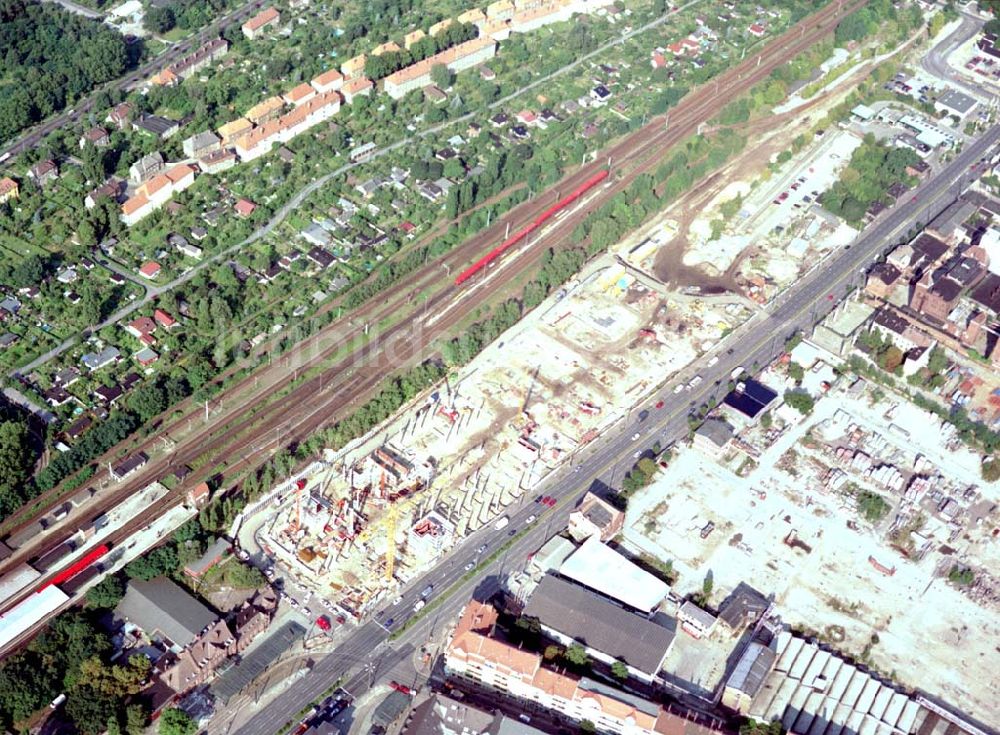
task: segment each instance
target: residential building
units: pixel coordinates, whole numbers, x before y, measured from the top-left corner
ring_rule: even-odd
[[[241,217],[247,217],[251,216],[258,206],[255,203],[245,198],[240,198],[234,205],[234,211]]]
[[[317,93],[315,89],[308,83],[303,82],[285,93],[282,97],[286,103],[294,106],[298,106],[316,97]]]
[[[945,321],[952,310],[957,303],[963,289],[962,284],[947,276],[934,279],[931,271],[926,271],[915,285],[910,305],[916,312],[930,317],[939,322]]]
[[[374,87],[374,83],[366,77],[362,76],[358,76],[345,81],[341,89],[345,102],[348,104],[352,103],[355,98],[359,96],[370,96]]]
[[[477,8],[473,8],[463,12],[456,17],[456,21],[461,24],[469,24],[479,26],[479,24],[484,23],[487,19],[485,12],[482,10]]]
[[[608,541],[615,537],[623,528],[625,513],[589,490],[585,495],[576,509],[569,515],[568,530],[571,536],[578,542],[596,536],[602,541]]]
[[[446,18],[430,26],[428,33],[429,36],[435,36],[450,27],[454,21],[450,18]]]
[[[331,69],[313,78],[310,83],[318,94],[324,94],[328,92],[341,90],[344,80],[343,75],[335,69]]]
[[[188,576],[196,579],[201,577],[210,569],[223,560],[223,558],[231,551],[231,544],[225,538],[221,537],[211,544],[200,557],[187,563],[183,568],[183,573]]]
[[[6,202],[12,199],[17,199],[19,196],[19,183],[10,177],[0,178],[0,203]]]
[[[179,79],[185,79],[204,68],[227,53],[229,48],[229,42],[221,38],[216,38],[205,43],[192,53],[173,63],[166,68],[171,73],[165,77],[161,77],[160,81],[170,81],[172,75]]]
[[[539,709],[552,711],[574,722],[589,720],[599,732],[638,735],[668,734],[689,735],[709,732],[665,711],[660,705],[587,678],[581,678],[542,667],[542,656],[504,642],[495,636],[496,610],[487,604],[472,601],[467,605],[445,652],[445,673],[471,681],[477,686],[495,690],[519,702],[527,712]]]
[[[285,100],[280,96],[276,95],[268,98],[250,108],[244,117],[256,126],[261,125],[280,116],[285,106]]]
[[[280,23],[280,14],[276,8],[269,7],[256,15],[242,25],[241,30],[245,37],[252,40],[261,36],[269,29]]]
[[[571,7],[557,0],[535,8],[515,13],[510,21],[510,31],[517,33],[528,33],[549,24],[568,20],[572,14]]]
[[[87,353],[82,356],[80,361],[91,373],[106,366],[117,362],[120,356],[120,352],[115,346],[109,346],[96,353]]]
[[[146,279],[153,279],[158,276],[162,268],[156,261],[148,261],[139,268],[139,274]]]
[[[190,645],[212,624],[216,617],[210,610],[176,584],[165,577],[157,577],[148,581],[137,579],[130,580],[125,595],[115,610],[115,618],[119,623],[138,628],[152,640],[158,641],[177,652]]]
[[[135,195],[123,204],[121,210],[121,219],[126,225],[130,226],[164,204],[175,194],[188,188],[195,181],[195,169],[187,164],[177,164],[164,172],[153,177],[137,188]]]
[[[426,34],[421,28],[408,33],[404,37],[404,47],[408,50],[417,42],[426,37]]]
[[[203,249],[196,245],[192,245],[187,239],[183,237],[174,242],[174,246],[180,254],[196,260],[201,260],[201,256],[205,253]]]
[[[242,136],[249,134],[254,129],[254,124],[247,118],[241,117],[224,124],[217,131],[221,139],[223,146],[229,146]]]
[[[688,600],[679,607],[677,617],[682,629],[689,634],[696,638],[702,638],[710,635],[714,629],[717,619],[713,614]]]
[[[274,145],[285,142],[315,125],[327,120],[339,111],[341,100],[339,92],[333,91],[320,95],[314,96],[291,111],[252,130],[248,134],[240,136],[235,142],[235,151],[243,161],[252,160],[269,152]]]
[[[235,152],[229,149],[221,149],[212,152],[203,157],[199,158],[198,165],[204,173],[212,174],[216,174],[229,169],[236,165],[237,158]]]
[[[400,735],[470,735],[477,733],[484,735],[543,735],[542,731],[535,729],[520,720],[512,720],[499,713],[488,712],[465,702],[435,692],[428,698],[414,707],[407,717]]]
[[[477,38],[457,45],[389,75],[383,82],[385,91],[396,100],[413,90],[421,88],[431,83],[431,69],[438,64],[446,66],[449,70],[457,72],[473,66],[494,57],[496,50],[496,41],[488,38]]]
[[[523,610],[524,615],[538,620],[545,635],[567,646],[579,642],[593,658],[609,665],[617,661],[624,662],[632,676],[647,682],[654,681],[667,656],[675,638],[676,621],[669,618],[669,627],[627,610],[585,588],[550,574],[544,576],[531,594]]]
[[[146,316],[141,316],[134,319],[124,327],[125,331],[137,338],[140,338],[154,333],[156,329],[156,324],[153,318]]]
[[[373,56],[380,56],[386,53],[394,52],[398,52],[402,50],[395,42],[391,40],[378,45],[372,49],[371,54]]]
[[[346,81],[357,76],[363,75],[367,59],[366,54],[361,54],[345,61],[341,65],[340,70]]]
[[[241,653],[259,635],[267,629],[276,614],[278,605],[278,597],[272,588],[268,586],[243,603],[237,612],[233,621],[233,625],[237,641],[236,652]]]
[[[98,147],[106,147],[110,142],[110,137],[107,131],[101,127],[95,127],[86,131],[79,140],[79,147],[82,151],[88,143]]]
[[[107,407],[114,405],[117,401],[125,392],[122,386],[118,384],[110,386],[100,386],[93,391],[93,395],[103,404]]]
[[[134,112],[134,109],[130,102],[124,102],[115,106],[107,116],[106,121],[114,125],[120,130],[126,130],[130,125],[131,118]]]
[[[485,13],[488,19],[492,21],[508,21],[513,17],[515,10],[512,0],[496,0],[487,6]]]
[[[158,150],[140,158],[129,167],[129,176],[131,181],[137,185],[142,183],[153,176],[161,172],[165,167],[165,160],[163,156]]]
[[[52,159],[46,159],[32,166],[28,174],[35,182],[39,186],[43,186],[59,177],[59,172],[58,167]]]
[[[895,266],[888,262],[881,262],[874,265],[869,271],[866,282],[865,291],[874,297],[888,301],[898,285],[902,283],[902,272]]]
[[[182,147],[186,157],[191,158],[200,158],[220,148],[220,138],[213,132],[206,130],[189,137],[183,141]]]
[[[725,420],[714,418],[708,418],[696,430],[691,444],[712,458],[718,458],[725,452],[734,436],[734,428]]]

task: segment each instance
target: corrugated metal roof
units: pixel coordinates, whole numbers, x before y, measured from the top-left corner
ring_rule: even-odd
[[[134,579],[129,582],[126,594],[115,610],[116,616],[125,619],[139,627],[149,635],[159,631],[177,646],[187,646],[195,637],[218,617],[200,602],[166,577],[158,577],[148,581]]]

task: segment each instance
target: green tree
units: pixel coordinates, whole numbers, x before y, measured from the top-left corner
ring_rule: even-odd
[[[168,546],[160,546],[135,559],[125,566],[125,571],[127,576],[147,581],[161,575],[168,575],[176,571],[179,567],[179,560],[174,549]]]
[[[261,587],[265,584],[266,580],[262,572],[255,567],[241,563],[231,563],[226,575],[228,581],[235,589],[257,589]]]
[[[153,5],[146,9],[143,21],[145,28],[153,33],[161,34],[169,31],[175,27],[176,23],[176,19],[173,10],[169,7],[161,7]]]
[[[149,721],[149,712],[145,705],[138,703],[130,704],[126,707],[126,717],[125,732],[129,735],[142,735]]]
[[[626,664],[620,660],[615,660],[611,666],[611,673],[617,678],[623,681],[627,680],[629,677],[629,671]]]
[[[796,384],[800,384],[804,378],[804,368],[799,364],[795,362],[790,362],[788,365],[788,374],[791,379],[795,381]]]
[[[451,86],[452,80],[452,72],[443,64],[438,63],[431,66],[430,75],[432,83],[442,89],[446,89]]]
[[[578,644],[571,644],[564,652],[564,657],[567,662],[575,666],[582,667],[586,667],[590,666],[590,658],[584,647]]]
[[[594,723],[588,719],[584,719],[579,722],[579,728],[580,732],[586,735],[593,735],[596,731],[596,727]]]
[[[68,693],[65,708],[67,716],[72,720],[77,730],[85,735],[98,735],[106,730],[110,721],[116,719],[119,705],[118,698],[114,695],[100,692],[84,685]]]
[[[159,735],[194,735],[198,728],[196,723],[185,711],[175,708],[169,708],[164,710],[159,719],[158,728]]]
[[[858,493],[856,500],[859,512],[865,518],[872,523],[877,523],[887,515],[891,508],[889,504],[877,493],[865,490]]]
[[[89,606],[93,607],[110,609],[115,607],[125,594],[125,584],[117,574],[108,574],[98,584],[90,588],[86,594],[86,599]]]
[[[981,476],[984,481],[992,483],[997,482],[1000,478],[1000,458],[992,455],[983,459],[981,466]]]
[[[807,415],[812,412],[815,402],[810,394],[801,390],[786,391],[784,398],[785,403],[803,415]]]

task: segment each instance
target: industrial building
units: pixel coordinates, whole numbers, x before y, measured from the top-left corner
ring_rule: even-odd
[[[602,542],[598,536],[593,536],[583,543],[559,568],[560,574],[644,614],[650,614],[663,602],[669,592],[669,585],[642,569]]]
[[[617,660],[624,662],[633,676],[648,682],[654,681],[674,641],[676,625],[667,627],[623,608],[588,589],[549,574],[544,577],[528,599],[522,614],[538,619],[546,635],[566,645],[577,643],[582,644],[592,657],[610,665]]]

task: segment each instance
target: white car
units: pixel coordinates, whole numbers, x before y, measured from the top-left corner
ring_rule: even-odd
[[[695,376],[690,380],[688,384],[689,388],[693,388],[699,385],[702,381],[702,376]]]
[[[311,590],[308,590],[305,594],[303,598],[303,604],[307,604],[311,599],[313,594]]]
[[[402,595],[397,595],[392,601],[393,606],[394,605],[399,605],[403,600],[403,599]]]
[[[473,569],[475,566],[474,562],[468,562],[464,567],[464,571],[469,571]]]
[[[290,603],[293,608],[297,608],[299,603],[298,602],[295,598],[290,597],[289,600]]]
[[[685,386],[684,384],[679,384],[674,388],[673,392],[674,394],[678,394],[684,390]]]
[[[641,435],[641,433],[637,432],[631,438],[632,441],[635,441],[639,439]]]
[[[707,365],[710,367],[713,366],[718,363],[719,359],[718,356],[714,356],[708,361]]]
[[[536,515],[532,514],[526,519],[525,524],[529,524],[533,523],[536,519]]]

